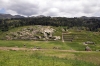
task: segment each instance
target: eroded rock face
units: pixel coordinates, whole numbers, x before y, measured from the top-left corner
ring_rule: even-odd
[[[52,36],[54,31],[56,31],[52,28],[48,27],[46,28],[42,28],[42,33],[43,33],[45,38],[48,39],[52,37],[54,36]]]
[[[34,27],[35,28],[31,27],[25,28],[15,32],[10,32],[12,33],[7,34],[6,39],[9,40],[20,40],[18,39],[25,40],[48,40],[52,38],[54,39],[52,40],[59,40],[60,38],[60,36],[53,36],[53,34],[55,31],[55,29],[54,29],[49,26],[38,26]]]

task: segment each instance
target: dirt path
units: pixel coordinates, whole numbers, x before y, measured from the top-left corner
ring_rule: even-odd
[[[74,50],[65,50],[53,49],[39,49],[29,48],[25,48],[13,47],[0,47],[0,50],[17,50],[15,51],[22,50],[34,50],[32,51],[39,50],[45,50],[43,51],[47,50],[51,50],[60,51],[76,51]]]
[[[38,49],[33,49],[25,48],[13,47],[0,47],[0,50],[17,50],[15,51],[20,50],[36,50]]]
[[[88,52],[86,51],[82,51],[70,50],[66,50],[54,49],[39,49],[29,48],[25,48],[13,47],[0,47],[0,50],[7,50],[8,51],[13,50],[17,51],[22,50],[27,50],[34,51],[39,50],[46,51],[50,50],[55,51],[68,52]],[[90,52],[96,52],[94,51],[87,51]]]

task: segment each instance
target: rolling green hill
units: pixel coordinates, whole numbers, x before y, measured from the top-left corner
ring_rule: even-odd
[[[42,48],[48,48],[48,46],[50,47],[50,45],[53,43],[55,45],[51,47],[52,48],[55,47],[56,45],[59,45],[59,46],[61,49],[69,49],[70,46],[70,49],[79,50],[79,51],[84,51],[85,48],[86,46],[89,46],[93,51],[100,50],[100,40],[99,39],[100,39],[99,35],[100,36],[100,32],[90,32],[90,31],[85,31],[85,30],[78,30],[77,28],[75,29],[75,28],[67,29],[65,30],[63,28],[65,28],[65,27],[52,27],[52,26],[49,26],[50,27],[56,30],[53,32],[53,36],[60,36],[60,40],[53,40],[52,41],[48,39],[48,40],[38,39],[36,40],[36,39],[29,40],[27,39],[27,40],[24,40],[22,39],[22,40],[19,39],[13,39],[9,41],[9,40],[7,40],[6,35],[14,35],[10,33],[16,33],[19,32],[20,33],[22,30],[25,31],[25,30],[22,29],[25,29],[25,28],[30,28],[30,27],[36,30],[33,30],[33,31],[41,30],[41,28],[47,28],[48,26],[40,26],[40,25],[36,25],[36,26],[24,26],[24,27],[18,27],[18,28],[15,28],[8,31],[7,32],[2,32],[0,33],[0,39],[3,39],[3,41],[2,40],[0,41],[0,46],[3,46],[3,45],[6,46],[5,44],[5,42],[9,43],[8,45],[10,46],[17,46],[17,44],[18,44],[18,46],[22,44],[23,47],[23,44],[27,44],[28,47],[31,47],[33,45],[34,46],[36,45],[37,46],[38,43],[38,46],[42,47]],[[40,33],[36,33],[35,36],[43,36],[43,34],[40,34]],[[64,40],[64,42],[62,42],[62,39]],[[16,42],[18,41],[18,43],[16,44]],[[6,41],[4,42],[5,39]],[[24,32],[22,32],[23,34]],[[13,42],[14,44],[12,44]],[[19,42],[19,41],[21,41]],[[34,43],[34,42],[36,42]],[[35,44],[35,43],[37,43]],[[44,44],[42,45],[42,44]],[[19,35],[19,34],[18,34]],[[25,35],[26,36],[26,35]],[[19,37],[19,36],[18,36]],[[29,37],[30,38],[30,37]],[[42,41],[41,40],[42,40]],[[11,42],[11,43],[10,43]],[[14,42],[15,42],[15,43]],[[33,44],[32,43],[33,43]],[[11,45],[10,44],[11,44]],[[47,44],[47,45],[46,44]],[[46,45],[46,46],[45,45]],[[44,47],[45,46],[45,47]]]

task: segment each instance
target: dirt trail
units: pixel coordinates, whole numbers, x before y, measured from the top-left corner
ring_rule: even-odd
[[[94,51],[82,51],[70,50],[66,50],[54,49],[39,49],[29,48],[25,48],[13,47],[0,47],[0,50],[7,50],[8,51],[13,50],[17,51],[22,50],[27,50],[34,51],[39,50],[46,51],[53,50],[51,51],[56,51],[69,52],[96,52]]]
[[[25,48],[13,47],[0,47],[0,50],[17,50],[15,51],[20,50],[36,50],[38,49],[33,49]]]

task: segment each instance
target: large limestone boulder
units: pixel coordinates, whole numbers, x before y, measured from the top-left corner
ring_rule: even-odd
[[[44,35],[45,38],[47,39],[51,38],[54,31],[54,29],[49,27],[45,28],[42,28],[41,31]]]
[[[54,38],[54,40],[60,40],[62,38],[59,36],[53,36]]]

